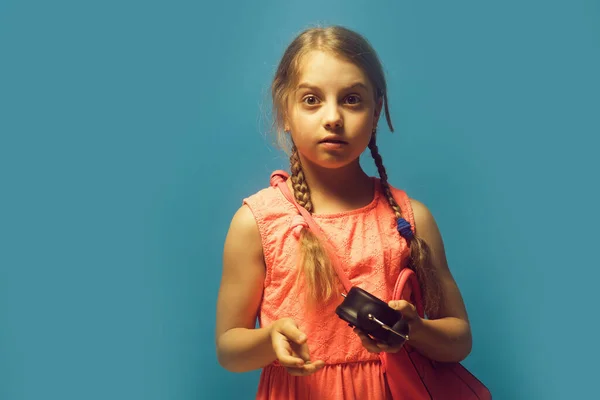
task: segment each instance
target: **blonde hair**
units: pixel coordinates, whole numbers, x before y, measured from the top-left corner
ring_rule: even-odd
[[[279,145],[290,154],[291,178],[294,195],[297,202],[309,212],[313,212],[310,191],[304,175],[297,149],[284,132],[286,107],[290,92],[296,85],[300,70],[300,64],[304,55],[313,50],[325,51],[348,60],[364,71],[373,86],[376,102],[381,100],[389,130],[394,131],[388,109],[387,87],[383,68],[375,51],[366,39],[358,33],[341,26],[309,28],[299,34],[288,46],[281,59],[271,86],[271,93],[273,105],[274,129],[277,134]],[[315,302],[327,302],[337,293],[337,277],[325,250],[316,235],[308,228],[302,230],[300,241],[301,254],[300,261],[300,272],[304,277],[308,300]],[[429,262],[430,257],[428,245],[420,238],[416,236],[410,240],[411,261],[423,290],[425,307],[428,314],[435,313],[439,305],[439,284]],[[376,135],[374,131],[368,146],[377,167],[385,196],[396,217],[408,219],[393,197],[381,156],[376,145]]]

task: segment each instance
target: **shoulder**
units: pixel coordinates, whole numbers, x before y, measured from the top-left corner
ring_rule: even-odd
[[[259,201],[263,201],[271,199],[275,196],[276,192],[274,187],[269,186],[265,187],[259,189],[252,193],[251,193],[246,197],[243,200],[244,203],[248,202]]]
[[[244,198],[241,205],[234,213],[231,219],[229,229],[229,236],[233,235],[238,239],[248,239],[258,238],[260,242],[260,225],[263,214],[268,210],[274,196],[273,188],[267,187],[260,189]]]
[[[242,203],[234,213],[231,219],[229,229],[229,235],[235,235],[238,239],[246,237],[247,239],[260,237],[260,230],[259,228],[260,218],[271,202],[274,195],[273,187],[264,187],[248,195],[242,199]]]
[[[243,204],[234,214],[231,220],[227,237],[227,243],[238,245],[244,243],[247,245],[257,244],[261,243],[260,233],[258,225],[253,213],[247,205]]]
[[[262,188],[255,192],[249,195],[243,199],[243,203],[250,206],[251,208],[259,206],[264,206],[271,207],[278,204],[283,204],[284,197],[283,197],[278,188],[270,186]]]
[[[233,218],[231,223],[233,229],[251,234],[260,239],[265,249],[266,256],[268,256],[269,250],[278,239],[282,231],[289,228],[289,222],[297,212],[293,204],[287,201],[279,189],[273,186],[269,186],[261,189],[243,199],[242,206],[238,209]]]
[[[256,221],[252,212],[250,208],[246,204],[242,204],[235,212],[231,220],[230,227],[242,231],[254,231],[256,227]]]
[[[437,242],[441,242],[441,237],[437,223],[431,211],[424,203],[414,198],[410,198],[410,202],[413,213],[416,233],[427,241],[429,239]]]
[[[415,218],[415,222],[421,222],[422,224],[426,224],[430,223],[434,219],[432,214],[428,207],[421,201],[411,197],[409,199],[412,210]]]
[[[408,216],[415,226],[415,230],[418,230],[417,234],[421,236],[430,236],[431,233],[436,234],[438,229],[437,224],[433,215],[428,207],[423,202],[412,197],[403,189],[390,185],[390,188],[394,196],[401,205],[407,207]]]
[[[270,186],[259,190],[243,199],[243,205],[247,206],[256,220],[258,221],[259,225],[266,223],[271,223],[284,216],[291,214],[295,212],[295,207],[290,203],[286,199],[279,189],[275,187]]]

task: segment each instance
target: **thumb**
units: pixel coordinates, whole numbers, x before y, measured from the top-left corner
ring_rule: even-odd
[[[410,319],[414,319],[416,316],[416,310],[415,306],[408,302],[404,300],[393,300],[388,303],[389,307],[395,310],[400,312],[405,318]]]
[[[280,326],[280,332],[290,340],[298,344],[303,344],[307,341],[307,336],[301,331],[293,321],[288,320]]]
[[[287,323],[282,324],[280,332],[289,340],[292,348],[292,351],[301,357],[305,362],[309,362],[311,358],[310,353],[307,342],[307,337],[297,326],[291,319],[285,322]]]

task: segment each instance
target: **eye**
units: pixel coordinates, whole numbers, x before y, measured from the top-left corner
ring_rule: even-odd
[[[304,97],[302,100],[305,104],[310,105],[314,105],[318,104],[318,100],[315,96],[311,95]]]
[[[347,103],[351,105],[355,105],[360,103],[361,101],[360,97],[356,95],[351,95],[346,98]]]

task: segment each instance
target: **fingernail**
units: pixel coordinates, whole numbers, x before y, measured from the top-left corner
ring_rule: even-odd
[[[305,334],[301,334],[298,339],[300,340],[298,341],[304,341],[306,339],[306,335]]]

